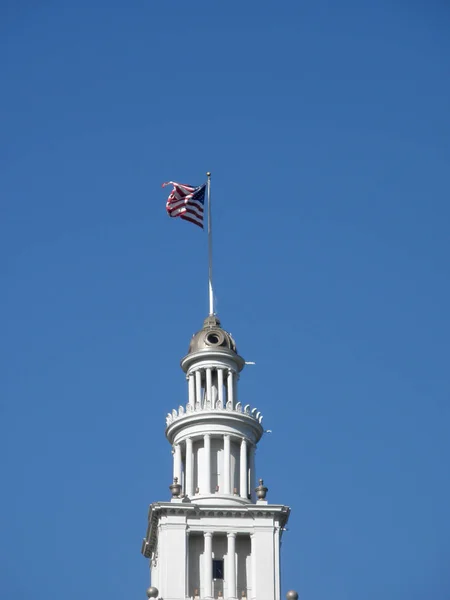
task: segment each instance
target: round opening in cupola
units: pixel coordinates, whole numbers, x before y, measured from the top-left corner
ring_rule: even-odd
[[[223,341],[223,336],[218,332],[210,332],[206,337],[206,342],[211,345],[218,345],[222,343]]]

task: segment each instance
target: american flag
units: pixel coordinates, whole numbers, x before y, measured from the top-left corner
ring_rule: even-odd
[[[170,217],[179,217],[203,228],[203,219],[206,184],[196,187],[191,186],[170,181],[162,184],[162,188],[168,185],[174,185],[166,203],[166,210]]]

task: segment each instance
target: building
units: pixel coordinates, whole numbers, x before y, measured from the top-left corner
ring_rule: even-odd
[[[152,503],[149,509],[147,533],[142,545],[142,554],[150,559],[151,585],[147,592],[148,597],[172,600],[224,598],[228,600],[243,598],[250,600],[280,600],[280,540],[291,510],[285,505],[270,504],[266,498],[267,490],[261,478],[256,484],[255,449],[264,432],[261,413],[239,397],[239,376],[246,363],[238,353],[234,339],[222,328],[218,317],[210,315],[204,322],[203,328],[192,337],[188,353],[180,362],[187,379],[187,404],[169,412],[166,419],[166,436],[173,449],[173,482],[170,486],[171,500]],[[295,592],[288,592],[289,600],[299,598]]]

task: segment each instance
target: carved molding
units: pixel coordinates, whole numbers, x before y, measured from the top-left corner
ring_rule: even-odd
[[[210,412],[219,412],[225,409],[228,411],[247,415],[261,424],[263,419],[263,416],[257,408],[252,408],[248,403],[243,407],[241,402],[239,402],[233,407],[232,401],[227,401],[224,408],[223,403],[219,398],[213,403],[210,399],[206,399],[203,404],[199,401],[195,402],[195,407],[188,403],[184,407],[180,405],[178,409],[179,410],[173,409],[171,413],[167,413],[166,420],[166,425],[168,426],[178,419],[189,416],[194,412],[201,412],[205,411]]]

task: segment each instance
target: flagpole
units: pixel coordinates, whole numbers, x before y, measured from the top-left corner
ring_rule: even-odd
[[[209,262],[208,277],[209,299],[209,314],[210,316],[214,315],[214,299],[212,279],[212,229],[211,206],[211,173],[207,171],[207,190],[208,212],[207,218],[208,220],[208,254]]]

